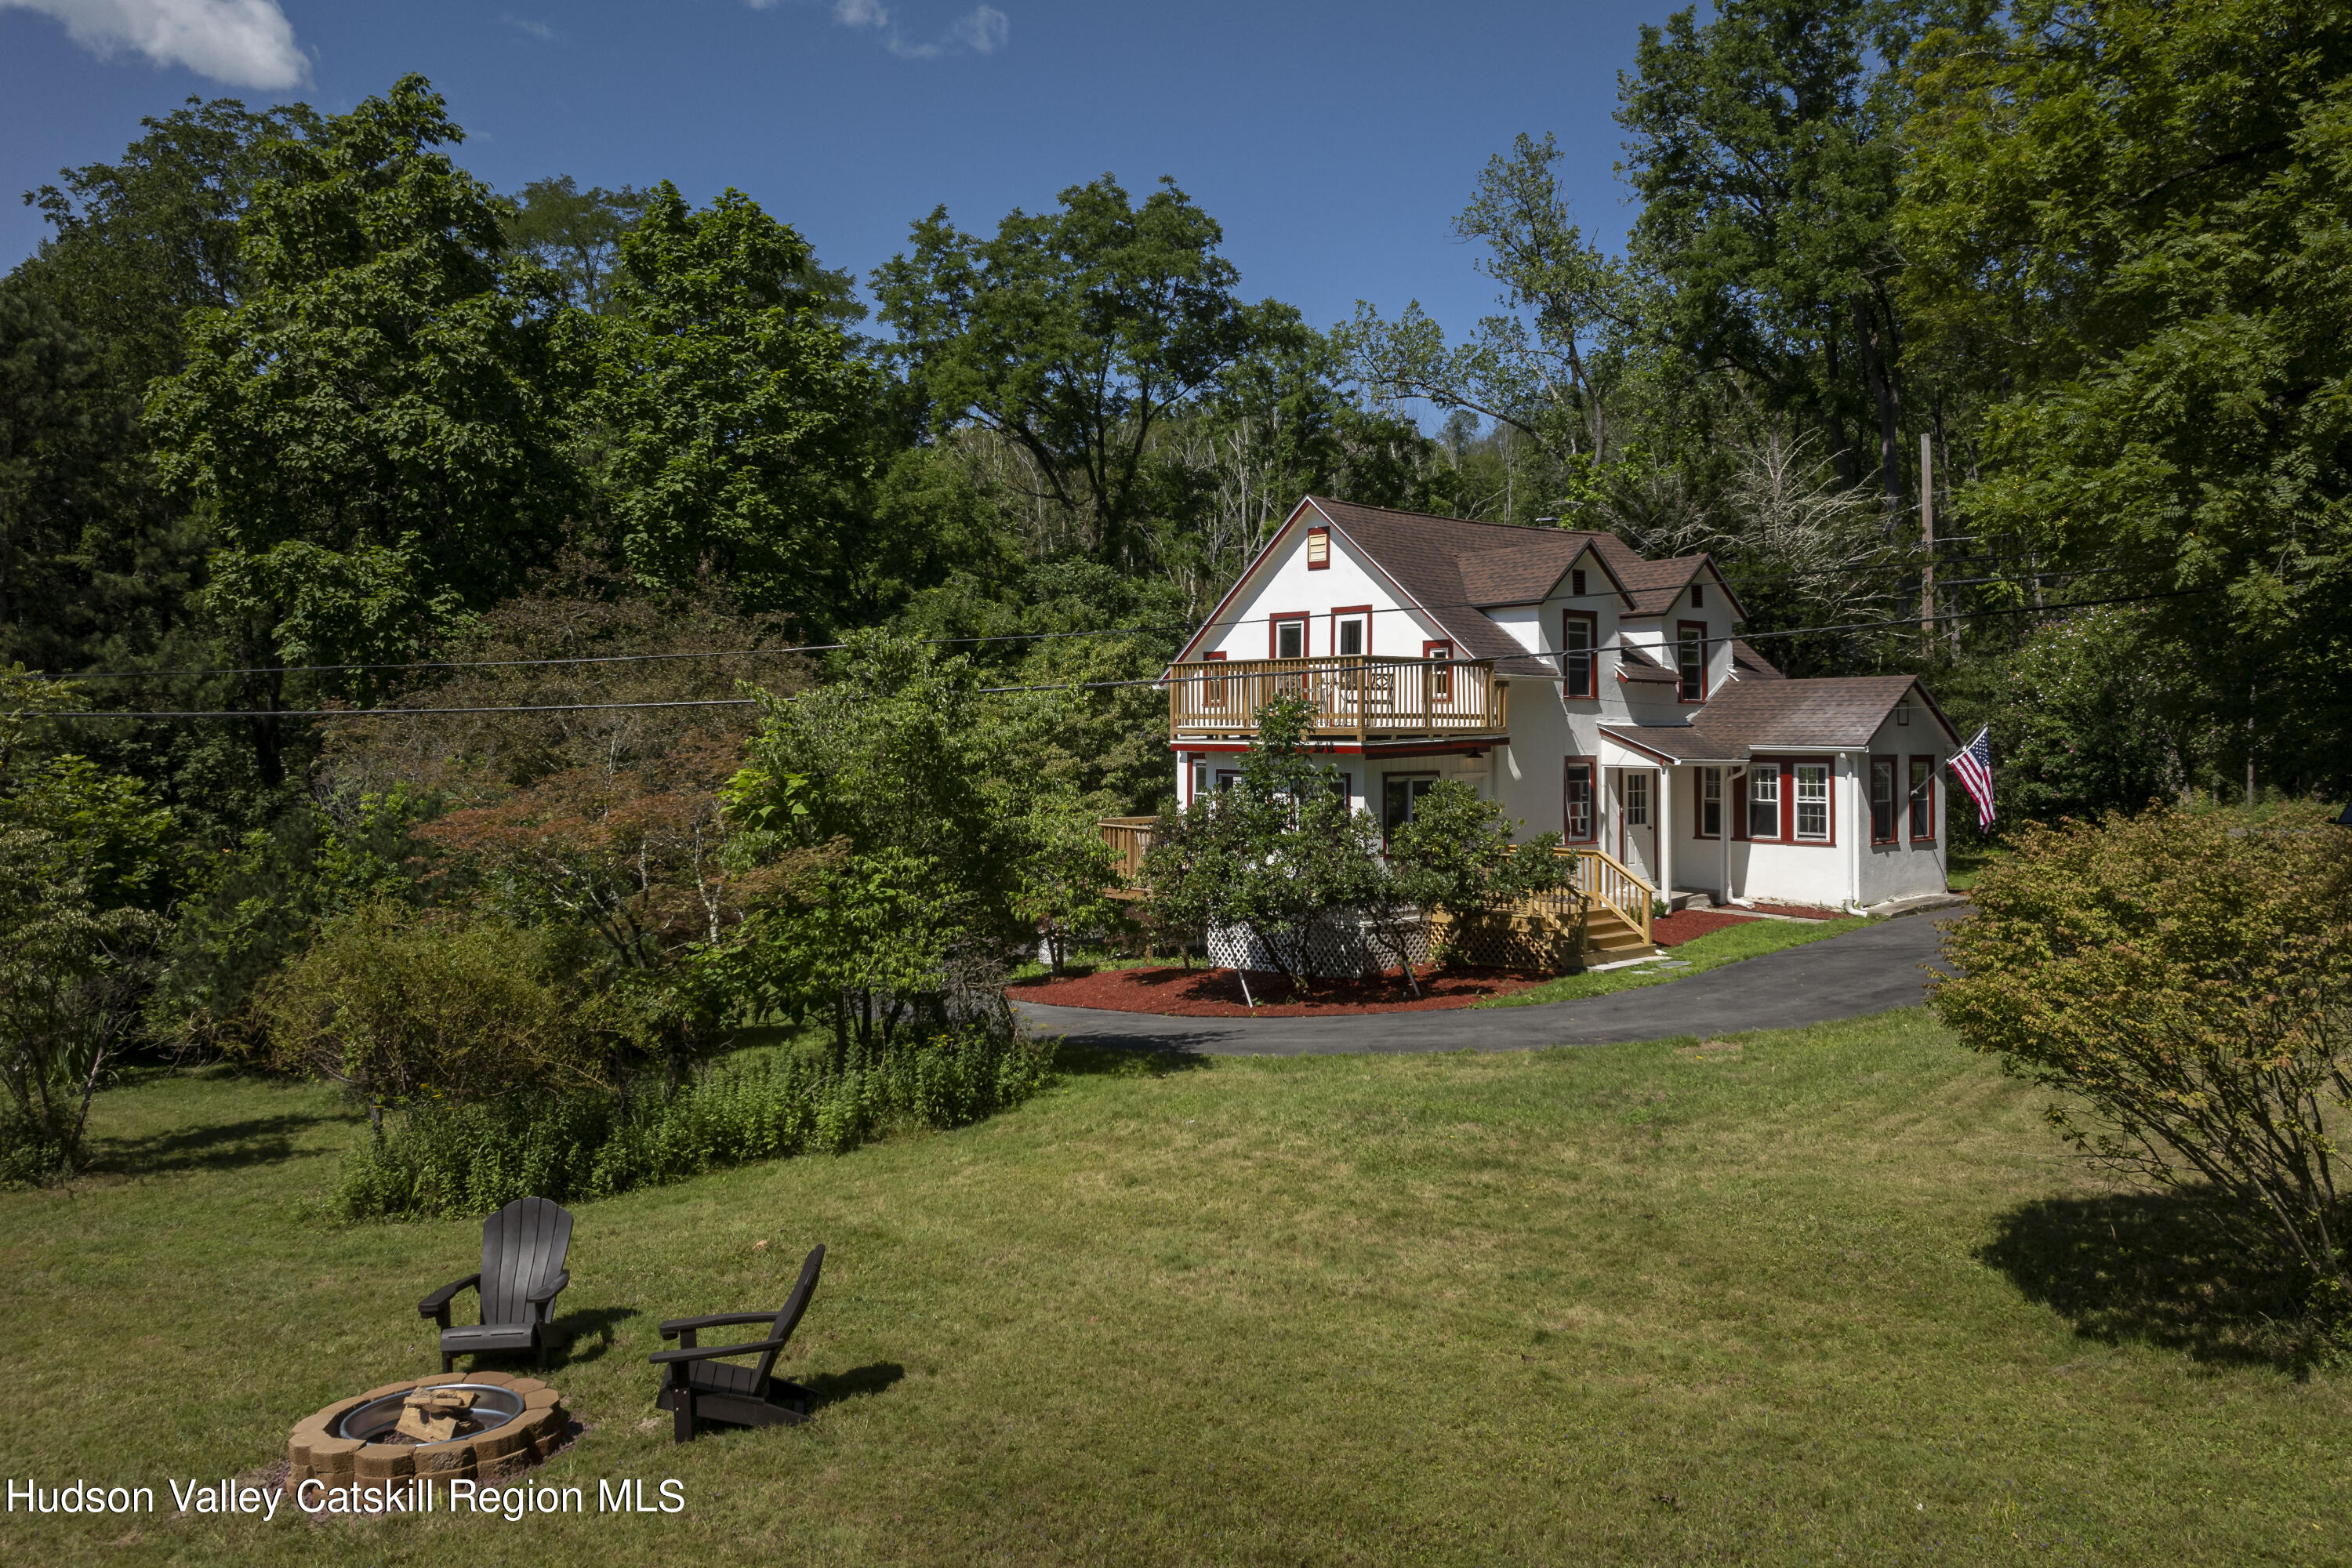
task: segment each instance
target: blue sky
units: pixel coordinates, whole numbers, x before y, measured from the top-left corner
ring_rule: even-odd
[[[1290,300],[1320,326],[1346,318],[1360,297],[1392,313],[1414,297],[1456,331],[1486,310],[1490,292],[1446,229],[1485,161],[1521,131],[1559,135],[1565,179],[1588,233],[1613,247],[1631,216],[1614,176],[1616,72],[1630,66],[1640,23],[1663,20],[1668,0],[1591,0],[1458,5],[1307,3],[1122,5],[1040,0],[673,0],[659,5],[510,0],[330,5],[299,0],[0,0],[0,188],[13,195],[52,177],[58,166],[116,156],[145,116],[167,112],[191,93],[344,109],[410,69],[429,75],[469,134],[458,159],[501,190],[553,173],[607,185],[671,178],[698,203],[733,184],[809,237],[824,263],[865,273],[903,246],[908,222],[943,202],[964,227],[988,227],[1013,207],[1050,207],[1057,190],[1109,171],[1139,195],[1167,173],[1223,224],[1245,293]],[[40,237],[35,216],[11,200],[0,208],[0,266],[13,265]]]

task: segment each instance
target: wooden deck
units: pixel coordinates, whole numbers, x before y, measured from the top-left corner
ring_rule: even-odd
[[[1507,681],[1496,679],[1491,662],[1362,656],[1338,656],[1314,658],[1213,661],[1171,666],[1167,672],[1171,740],[1243,738],[1255,733],[1255,713],[1276,696],[1303,695],[1313,706],[1309,732],[1318,738],[1352,740],[1451,738],[1505,734],[1507,721]]]

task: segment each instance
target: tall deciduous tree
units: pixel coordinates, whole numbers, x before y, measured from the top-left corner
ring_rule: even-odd
[[[1918,110],[1907,127],[1915,155],[1897,235],[1912,265],[1905,287],[1935,353],[1997,399],[1983,436],[1988,474],[1969,500],[1985,527],[2014,531],[2053,561],[2102,571],[2105,590],[2191,593],[2162,624],[2197,677],[2210,763],[2306,783],[2345,779],[2352,727],[2352,26],[2340,7],[2310,0],[2233,0],[2189,8],[2135,0],[2096,5],[2032,0],[1982,28],[1931,34],[1916,53]]]
[[[245,662],[264,669],[246,689],[265,782],[279,777],[281,663],[396,658],[415,648],[455,613],[492,601],[553,549],[572,489],[556,436],[567,371],[556,284],[541,268],[509,258],[496,198],[440,150],[463,136],[426,82],[414,75],[328,123],[316,140],[277,143],[280,173],[262,185],[241,226],[247,291],[238,304],[190,316],[186,369],[157,385],[148,405],[166,479],[193,494],[219,533],[207,604],[243,633]]]
[[[1843,478],[1861,483],[1874,468],[1888,510],[1905,505],[1901,323],[1892,286],[1902,258],[1891,240],[1897,162],[1890,122],[1889,79],[1872,61],[1901,55],[1900,11],[1864,0],[1727,0],[1703,26],[1693,6],[1642,31],[1634,71],[1622,79],[1619,121],[1633,136],[1623,171],[1643,205],[1633,232],[1636,253],[1672,286],[1664,304],[1672,339],[1701,366],[1736,371],[1774,403],[1822,429]],[[1856,426],[1875,430],[1875,465],[1856,461]]]
[[[622,240],[621,311],[602,331],[596,391],[591,407],[607,495],[613,552],[646,586],[677,587],[712,571],[751,605],[793,609],[819,627],[835,624],[849,519],[876,464],[871,410],[881,386],[816,284],[812,249],[799,235],[732,189],[698,213],[666,181],[651,192],[644,216]]]
[[[1131,567],[1146,559],[1145,521],[1154,479],[1148,458],[1163,421],[1210,386],[1249,343],[1249,319],[1234,292],[1239,272],[1219,252],[1223,230],[1168,179],[1138,206],[1110,176],[1063,191],[1054,213],[1012,213],[987,239],[957,229],[942,206],[913,226],[910,248],[874,272],[880,318],[899,334],[894,347],[940,431],[975,425],[1009,441],[1026,459],[1032,496],[1076,518],[1098,560]]]

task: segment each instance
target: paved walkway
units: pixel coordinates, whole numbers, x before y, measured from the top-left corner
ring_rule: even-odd
[[[1289,1055],[1521,1049],[1721,1034],[1749,1029],[1795,1027],[1921,1004],[1926,965],[1937,957],[1944,911],[1902,917],[1841,935],[1717,968],[1677,982],[1567,1002],[1512,1007],[1359,1015],[1323,1018],[1194,1018],[1016,1003],[1017,1008],[1036,1030],[1086,1044],[1233,1055]]]

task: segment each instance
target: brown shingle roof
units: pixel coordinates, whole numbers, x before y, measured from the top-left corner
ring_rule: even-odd
[[[1619,657],[1617,677],[1622,681],[1637,681],[1654,683],[1679,684],[1679,673],[1660,664],[1638,645],[1622,642],[1615,647]]]
[[[1899,701],[1917,689],[1929,719],[1957,745],[1957,738],[1914,677],[1896,675],[1875,677],[1751,679],[1731,684],[1714,695],[1688,726],[1602,725],[1602,731],[1620,741],[1684,761],[1736,761],[1749,758],[1759,750],[1784,751],[1792,749],[1850,750],[1866,747]]]
[[[1786,679],[1785,674],[1744,640],[1734,639],[1731,644],[1735,679]]]

